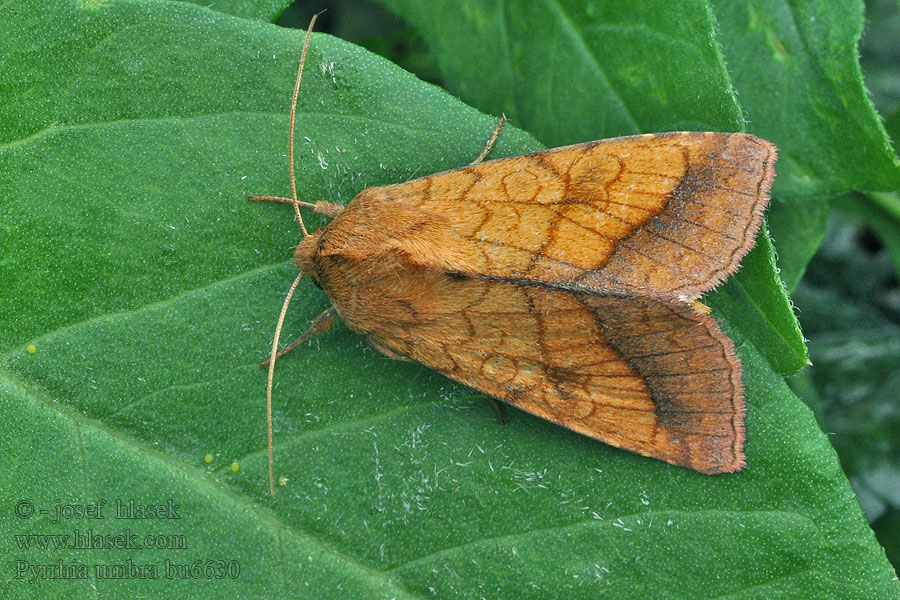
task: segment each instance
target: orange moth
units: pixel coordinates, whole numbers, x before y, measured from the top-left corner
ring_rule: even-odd
[[[470,165],[402,183],[363,190],[345,207],[325,202],[298,202],[293,168],[293,136],[297,97],[314,18],[304,44],[292,100],[289,149],[291,197],[254,196],[250,199],[291,203],[303,235],[293,257],[300,270],[282,307],[268,365],[267,405],[269,440],[270,489],[273,494],[271,393],[275,359],[313,335],[328,329],[337,315],[388,357],[417,361],[484,393],[580,433],[630,451],[709,474],[739,471],[744,465],[744,407],[740,365],[733,344],[697,298],[732,274],[754,243],[774,175],[776,148],[765,140],[742,133],[685,132],[641,135],[596,141],[484,162],[504,123],[502,118],[481,155]],[[290,299],[304,273],[326,292],[333,303],[300,339],[278,353],[279,335]],[[316,232],[307,232],[299,209],[310,209],[334,219]]]

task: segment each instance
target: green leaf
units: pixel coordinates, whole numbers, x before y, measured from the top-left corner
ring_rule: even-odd
[[[249,19],[257,19],[261,21],[273,21],[284,12],[286,8],[292,4],[292,0],[183,0],[226,14]]]
[[[866,25],[860,48],[860,62],[864,73],[866,84],[876,108],[881,115],[888,115],[896,111],[900,103],[900,44],[900,3],[896,0],[866,0]],[[894,136],[895,144],[898,138]]]
[[[747,2],[712,0],[724,54],[742,105],[747,112],[749,130],[775,143],[781,149],[775,186],[775,195],[788,197],[838,194],[855,189],[888,191],[900,187],[900,163],[890,146],[880,119],[867,97],[858,60],[858,45],[864,23],[862,0],[754,0]]]
[[[501,428],[485,398],[418,365],[387,360],[341,326],[278,362],[275,394],[276,466],[286,481],[274,500],[268,496],[263,400],[266,373],[261,369],[284,293],[297,270],[289,259],[299,235],[289,207],[247,203],[245,194],[287,192],[287,113],[302,34],[178,2],[48,3],[0,7],[0,101],[5,108],[0,135],[0,416],[8,430],[0,440],[0,494],[4,584],[12,597],[397,597],[610,597],[685,596],[897,598],[900,591],[829,445],[810,413],[739,331],[732,333],[742,358],[748,408],[748,470],[739,474],[709,477],[622,452],[510,409]],[[361,189],[464,164],[479,152],[495,121],[376,57],[330,36],[315,35],[301,93],[297,144],[298,190],[303,199],[347,202]],[[102,534],[167,535],[184,549],[27,549],[28,534],[74,535],[74,529]],[[304,283],[289,312],[285,334],[302,331],[328,303],[322,292]],[[179,519],[118,520],[110,508],[117,501],[178,506]],[[160,578],[99,579],[94,567],[127,562],[160,568]],[[533,137],[509,127],[500,139],[498,157],[540,147]],[[55,506],[84,506],[107,501],[104,519],[78,517],[52,522]],[[87,578],[51,579],[53,566],[85,566]],[[219,571],[216,561],[241,567],[237,577]],[[50,513],[24,516],[22,500]],[[185,566],[166,579],[166,563]]]
[[[532,132],[550,147],[629,134],[677,130],[742,130],[743,118],[719,51],[711,12],[707,4],[690,0],[658,0],[637,3],[624,0],[605,2],[546,2],[485,0],[380,0],[420,30],[437,57],[451,91],[477,108],[497,114],[505,112],[512,122]]]

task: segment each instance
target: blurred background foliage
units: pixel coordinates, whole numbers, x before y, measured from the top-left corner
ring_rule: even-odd
[[[796,393],[812,407],[823,430],[829,435],[871,525],[895,568],[900,567],[900,277],[900,193],[857,192],[830,198],[831,210],[826,236],[792,295],[808,345],[812,366],[787,380]],[[289,6],[276,21],[278,25],[304,29],[315,12],[327,9],[320,17],[317,29],[355,43],[384,56],[424,80],[442,85],[441,72],[425,38],[374,0],[323,0],[315,2],[297,2]],[[866,0],[866,26],[860,49],[860,59],[871,100],[882,117],[895,148],[900,140],[900,2],[896,0]]]

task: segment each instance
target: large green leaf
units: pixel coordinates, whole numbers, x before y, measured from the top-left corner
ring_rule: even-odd
[[[789,197],[834,194],[854,189],[889,190],[900,187],[900,164],[890,145],[879,117],[867,97],[858,60],[858,45],[864,24],[862,0],[754,0],[747,2],[713,1],[723,49],[743,106],[748,112],[749,130],[775,142],[782,151],[775,193]]]
[[[442,0],[380,0],[419,29],[434,50],[451,90],[469,103],[487,112],[505,112],[513,122],[525,127],[550,147],[636,133],[678,130],[737,130],[743,128],[743,118],[718,48],[712,13],[707,3],[690,0],[614,1]]]
[[[619,451],[510,409],[501,428],[484,398],[418,365],[387,360],[342,327],[280,361],[275,392],[276,465],[286,482],[274,500],[267,495],[263,394],[265,372],[256,364],[265,355],[282,297],[296,271],[289,257],[299,236],[289,208],[247,203],[245,193],[286,193],[286,112],[302,35],[181,2],[48,2],[0,7],[0,101],[6,109],[0,130],[0,282],[0,412],[7,432],[0,440],[0,493],[4,587],[12,597],[347,597],[614,597],[681,596],[897,598],[900,592],[829,445],[808,411],[721,310],[743,360],[748,407],[748,469],[740,474],[709,477]],[[313,40],[298,122],[298,188],[303,199],[347,202],[361,188],[465,164],[478,152],[495,121],[354,46],[318,34]],[[175,535],[183,549],[38,549],[28,534],[74,535],[95,534]],[[131,500],[147,504],[177,503],[179,519],[116,520],[110,504]],[[306,283],[288,315],[287,332],[300,332],[328,302],[322,293]],[[158,579],[99,579],[94,566],[127,562],[160,568]],[[56,505],[85,505],[107,501],[104,519],[52,519]],[[508,127],[497,149],[498,157],[539,147],[529,135]],[[85,566],[87,578],[52,579],[54,565]],[[166,563],[188,566],[167,580]]]
[[[873,102],[880,115],[888,115],[900,108],[900,30],[900,3],[896,0],[866,0],[866,25],[860,48],[860,62],[863,69],[867,88],[870,92]],[[890,134],[890,128],[886,122],[886,128]]]

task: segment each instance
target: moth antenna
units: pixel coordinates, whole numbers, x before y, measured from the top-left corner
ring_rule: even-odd
[[[294,168],[294,136],[296,108],[301,80],[311,34],[319,13],[317,13],[312,18],[308,27],[302,50],[297,76],[293,93],[290,117],[289,158],[289,164],[290,180],[294,211],[298,222],[304,237],[309,235],[302,218],[300,211],[300,204],[297,195]]]
[[[273,429],[272,406],[272,391],[275,365],[278,355],[278,346],[287,310],[293,295],[303,275],[302,270],[296,277],[287,294],[282,307],[277,324],[268,366],[266,395],[267,407],[268,460],[270,487],[270,493],[273,499],[275,495],[274,472]],[[293,208],[304,238],[309,235],[302,218],[300,211],[301,203],[298,198],[296,187],[294,167],[294,137],[296,109],[301,80],[310,39],[313,28],[319,13],[312,17],[307,30],[301,54],[295,86],[293,92],[290,117],[289,154],[289,169]],[[257,200],[279,200],[273,197],[251,197]],[[301,204],[311,207],[316,206],[306,203]]]
[[[293,295],[303,275],[301,271],[295,279],[290,288],[283,304],[276,328],[270,359],[268,364],[267,387],[266,393],[267,399],[268,452],[270,487],[270,492],[273,498],[275,496],[274,477],[273,440],[272,395],[272,390],[274,374],[274,369],[278,354],[278,345],[280,340],[280,336],[287,310]]]

